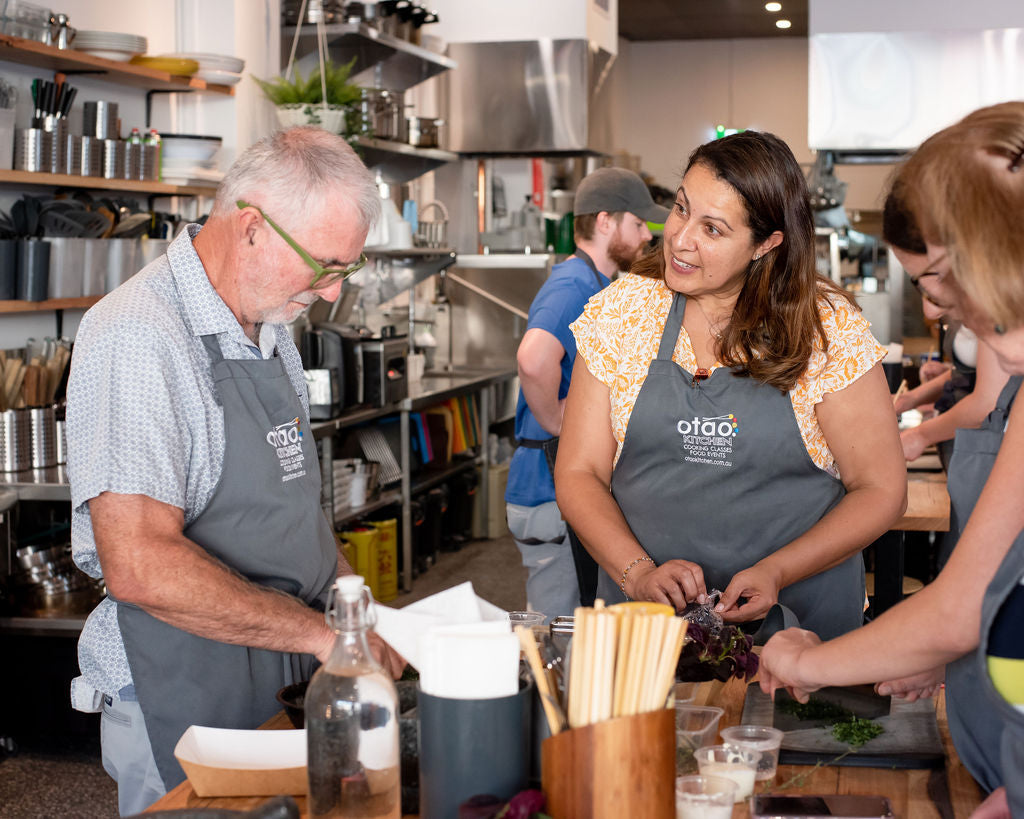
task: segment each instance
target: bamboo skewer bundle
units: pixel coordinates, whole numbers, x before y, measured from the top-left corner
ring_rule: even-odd
[[[663,708],[671,691],[676,666],[686,633],[686,620],[667,614],[638,613],[625,608],[605,607],[601,600],[592,608],[576,608],[569,675],[567,711],[569,727],[576,728],[617,717],[638,714]]]

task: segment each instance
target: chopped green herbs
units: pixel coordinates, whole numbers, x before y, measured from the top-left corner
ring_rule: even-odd
[[[885,728],[873,720],[859,718],[851,711],[833,703],[822,699],[811,697],[807,703],[800,703],[792,699],[776,703],[779,709],[796,717],[801,721],[816,722],[831,728],[831,733],[836,740],[856,749],[883,733]]]
[[[847,721],[839,722],[832,726],[832,734],[835,739],[848,745],[852,748],[858,748],[883,733],[884,729],[881,725],[871,720],[853,716]]]

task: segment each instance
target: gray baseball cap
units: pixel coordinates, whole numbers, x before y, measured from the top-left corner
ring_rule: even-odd
[[[606,167],[598,169],[585,177],[576,189],[573,210],[574,215],[590,214],[605,211],[610,213],[627,211],[644,220],[660,224],[666,221],[669,209],[655,204],[643,180],[635,173],[623,168]]]

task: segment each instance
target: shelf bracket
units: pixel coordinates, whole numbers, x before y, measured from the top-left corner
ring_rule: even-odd
[[[145,99],[145,127],[147,130],[151,128],[152,102],[153,95],[158,94],[190,93],[195,89],[185,88],[180,89],[152,89],[147,91]]]

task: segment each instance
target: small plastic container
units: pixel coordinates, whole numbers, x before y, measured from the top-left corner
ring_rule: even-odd
[[[722,777],[693,775],[677,777],[676,782],[676,819],[731,819],[737,786],[734,781]]]
[[[760,755],[756,776],[757,780],[770,780],[775,777],[777,770],[780,745],[785,732],[772,727],[756,725],[740,725],[726,728],[721,731],[722,738],[725,743],[747,749]]]
[[[676,744],[676,774],[688,774],[697,772],[697,764],[693,753],[702,746],[713,745],[716,741],[718,725],[724,712],[722,708],[711,706],[697,706],[677,702],[675,708]]]
[[[513,630],[517,625],[521,625],[532,629],[532,628],[544,625],[545,617],[543,613],[531,611],[512,611],[508,613],[510,625]]]
[[[701,776],[713,776],[727,778],[736,783],[735,801],[740,803],[752,795],[755,781],[759,758],[758,754],[733,745],[714,745],[697,749],[694,754]]]
[[[700,683],[690,682],[678,682],[674,684],[673,693],[674,699],[676,704],[691,703],[695,697]]]

